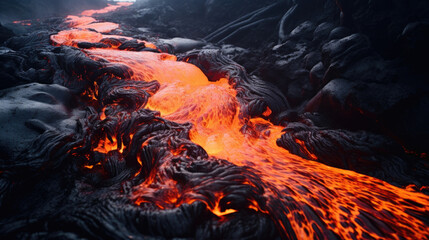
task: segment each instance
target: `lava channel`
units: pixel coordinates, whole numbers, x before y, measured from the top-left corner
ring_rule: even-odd
[[[151,120],[145,120],[149,127],[157,130],[147,135],[137,132],[119,132],[114,139],[105,137],[93,146],[92,150],[106,155],[118,154],[124,159],[134,157],[139,166],[134,176],[145,173],[144,180],[132,189],[129,197],[136,205],[152,204],[162,210],[177,208],[183,204],[191,204],[197,201],[204,202],[210,211],[221,218],[247,209],[268,215],[275,223],[283,238],[314,239],[318,238],[365,239],[426,239],[429,231],[429,197],[423,194],[396,187],[378,179],[353,172],[335,168],[301,158],[278,146],[276,142],[282,135],[283,127],[272,124],[267,118],[272,112],[268,106],[262,115],[256,117],[248,115],[242,110],[250,103],[242,97],[241,80],[225,75],[210,81],[200,68],[186,61],[179,61],[176,56],[161,52],[152,44],[127,37],[102,34],[120,27],[112,23],[103,23],[87,17],[106,10],[84,12],[82,17],[69,17],[70,28],[51,37],[52,44],[59,46],[66,45],[78,47],[81,42],[93,43],[90,48],[80,49],[90,60],[101,62],[103,67],[121,66],[125,77],[109,76],[96,80],[82,78],[93,86],[94,100],[103,103],[99,108],[100,121],[109,121],[118,117],[118,112],[128,111],[123,118],[132,117],[132,113],[150,110],[158,112]],[[241,206],[225,201],[227,190],[213,187],[212,200],[207,200],[199,195],[199,186],[173,179],[168,172],[171,167],[192,157],[195,151],[205,161],[222,165],[227,162],[253,172],[262,182],[259,187],[245,176],[240,183],[256,189],[262,187],[261,197],[266,201],[252,199]],[[122,49],[102,39],[122,39],[150,46],[159,52]],[[122,103],[119,98],[106,100],[111,95],[100,92],[109,92],[108,88],[118,86],[120,81],[121,88],[115,97],[129,94],[142,99],[140,103],[131,107]],[[137,144],[141,155],[132,154],[132,148]],[[147,149],[158,148],[154,153]],[[200,146],[204,150],[192,150]],[[104,47],[99,47],[98,43],[104,43]]]

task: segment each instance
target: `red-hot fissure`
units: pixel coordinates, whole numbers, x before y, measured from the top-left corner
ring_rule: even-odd
[[[394,239],[398,239],[402,236],[411,239],[423,239],[429,231],[429,226],[418,218],[412,217],[415,212],[429,214],[429,196],[399,188],[377,179],[349,171],[330,167],[316,162],[303,159],[277,146],[276,141],[281,135],[282,127],[276,126],[261,118],[252,118],[246,124],[254,127],[258,134],[247,134],[240,131],[245,121],[239,117],[240,105],[236,97],[236,92],[228,83],[228,79],[221,79],[216,82],[210,82],[200,69],[189,63],[177,61],[174,55],[163,53],[122,51],[113,47],[108,49],[96,49],[84,50],[87,55],[94,59],[104,59],[110,62],[124,64],[133,70],[132,80],[147,81],[157,80],[162,86],[150,99],[145,107],[160,112],[163,118],[180,123],[191,122],[193,126],[190,135],[191,140],[205,149],[210,156],[226,160],[237,165],[251,167],[257,170],[259,175],[267,184],[275,187],[275,191],[267,190],[265,194],[281,200],[285,208],[271,209],[269,203],[266,211],[261,209],[256,204],[250,208],[270,214],[280,228],[286,231],[284,224],[278,215],[286,215],[298,239],[312,237],[316,234],[318,223],[323,220],[326,227],[345,239],[378,238],[382,237],[381,232]],[[115,38],[126,38],[122,36],[102,35],[120,27],[114,23],[99,23],[90,15],[115,10],[118,6],[110,6],[102,10],[91,10],[83,12],[81,16],[69,16],[67,21],[71,29],[63,31],[51,37],[53,44],[76,46],[81,41],[96,43],[106,37]],[[176,207],[183,203],[180,199],[179,193],[171,191],[165,198],[160,200],[159,208]],[[107,140],[101,140],[95,151],[105,152],[118,149],[116,143],[111,143]],[[366,214],[374,216],[381,222],[377,225],[385,229],[372,229],[369,224],[360,220]],[[144,195],[151,183],[150,177],[134,191],[139,195]],[[219,216],[237,211],[229,208],[222,213],[217,205],[210,211]],[[174,189],[174,182],[168,181],[163,183],[166,188]],[[138,204],[146,201],[142,198],[134,201]],[[157,48],[152,44],[145,42],[150,48]],[[308,211],[307,206],[312,206],[313,211]],[[270,115],[270,108],[265,112]],[[87,30],[91,28],[98,32]]]

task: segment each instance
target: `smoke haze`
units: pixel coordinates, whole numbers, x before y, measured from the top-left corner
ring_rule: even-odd
[[[107,5],[107,0],[17,0],[13,1],[7,0],[0,0],[0,22],[5,23],[20,20],[40,18],[49,17],[59,16],[63,16],[69,14],[74,14],[86,9],[97,8],[101,8]]]

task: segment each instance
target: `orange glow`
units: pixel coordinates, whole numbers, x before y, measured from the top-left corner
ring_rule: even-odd
[[[66,17],[67,20],[65,21],[71,29],[72,28],[78,28],[76,27],[87,25],[91,23],[96,22],[96,19],[92,18],[93,17],[88,17],[86,16],[82,17],[71,15],[70,15]]]
[[[82,27],[93,26],[95,25],[89,24],[91,25],[80,26],[83,28],[84,29],[76,29],[66,30],[62,31],[57,34],[50,37],[52,44],[57,46],[64,45],[72,46],[77,47],[78,42],[85,42],[96,43],[101,42],[102,39],[107,39],[111,38],[116,39],[120,39],[133,40],[132,38],[124,36],[116,35],[107,35],[99,33],[101,32],[96,32],[86,29]],[[101,23],[97,23],[98,29],[102,31],[107,30],[112,30],[114,26],[109,23],[105,25]],[[145,41],[137,40],[138,43],[144,43],[146,47],[154,49],[158,48],[152,43]],[[116,50],[120,46],[116,45],[111,48]],[[175,58],[175,56],[166,54],[169,56]]]
[[[267,106],[266,111],[265,111],[261,114],[266,117],[268,117],[272,114],[272,110],[268,107]]]
[[[110,39],[108,38],[118,39],[135,40],[139,43],[144,43],[146,48],[158,49],[155,44],[146,41],[135,39],[129,37],[117,35],[104,35],[101,33],[108,33],[119,28],[119,24],[114,23],[110,22],[97,22],[97,20],[89,15],[84,15],[85,12],[81,14],[84,16],[75,16],[71,15],[67,16],[65,21],[71,29],[62,31],[57,34],[50,37],[51,40],[54,45],[67,45],[77,47],[78,42],[82,42],[99,43],[103,39]],[[106,9],[100,10],[94,10],[97,11],[107,11],[105,12],[113,11],[120,7],[124,6],[128,6],[134,3],[126,2],[121,2],[116,5],[110,5]],[[112,49],[117,49],[118,45],[113,44]],[[22,21],[17,21],[15,22],[19,23]],[[95,11],[93,10],[87,10],[90,11]]]
[[[153,49],[157,49],[156,45],[152,43],[144,41],[142,42],[144,42],[146,47]]]
[[[407,212],[409,208],[421,212],[429,211],[429,197],[420,193],[407,191],[393,186],[374,178],[349,171],[329,167],[319,163],[306,160],[292,154],[276,145],[276,140],[281,136],[283,127],[276,126],[261,118],[250,119],[247,123],[238,116],[239,104],[235,96],[235,90],[229,86],[226,79],[215,82],[209,82],[202,72],[193,65],[182,62],[176,62],[174,56],[147,52],[123,52],[112,50],[97,49],[87,51],[88,55],[127,65],[133,69],[135,79],[149,81],[156,79],[161,83],[161,88],[149,101],[147,107],[159,111],[164,118],[181,123],[190,122],[194,125],[191,131],[191,140],[200,145],[212,156],[225,159],[237,165],[254,167],[260,171],[260,177],[281,191],[294,192],[293,198],[298,204],[296,212],[304,212],[299,206],[312,205],[314,197],[330,202],[326,207],[317,209],[322,220],[329,224],[327,227],[346,239],[351,235],[362,238],[365,233],[375,238],[381,237],[364,228],[355,220],[362,210],[375,214],[384,222],[389,223],[393,226],[400,226],[401,233],[420,239],[428,230],[426,224],[414,218],[410,223]],[[312,238],[315,232],[309,231],[313,222],[310,218],[303,220],[288,212],[288,218],[297,235]],[[421,203],[421,206],[412,206],[401,203],[406,199]],[[342,219],[348,219],[355,227],[345,227]],[[356,199],[367,199],[372,205],[371,207]],[[392,216],[384,216],[376,212],[388,211]],[[215,208],[211,211],[218,215],[223,215]],[[240,132],[244,124],[249,131]],[[341,210],[346,205],[350,213]],[[271,208],[270,213],[282,210]],[[147,182],[142,184],[141,189],[145,189]],[[322,182],[325,188],[319,188]],[[283,226],[283,222],[278,222],[279,226]],[[310,155],[314,160],[317,156]]]
[[[298,204],[311,205],[314,197],[320,198],[332,203],[319,210],[321,219],[330,224],[328,228],[345,238],[349,238],[350,234],[362,237],[367,234],[375,238],[380,237],[375,233],[367,230],[354,220],[362,210],[375,214],[384,222],[391,223],[392,226],[400,226],[401,232],[420,239],[428,229],[425,223],[413,218],[412,222],[408,222],[407,208],[422,212],[429,211],[429,197],[417,192],[412,192],[395,187],[377,179],[349,171],[334,168],[315,162],[306,160],[292,154],[276,145],[276,140],[281,136],[283,127],[276,126],[261,118],[251,119],[247,122],[238,116],[239,104],[235,96],[235,90],[229,86],[226,79],[215,82],[209,82],[202,72],[193,65],[182,62],[176,62],[174,56],[147,52],[123,52],[112,50],[97,49],[87,51],[88,55],[127,65],[133,69],[135,79],[149,81],[155,79],[161,83],[161,89],[150,99],[147,107],[159,111],[164,118],[181,123],[190,121],[194,126],[191,132],[191,140],[200,145],[212,156],[225,159],[238,165],[254,167],[260,171],[262,179],[271,184],[281,191],[294,192],[293,198]],[[312,237],[315,232],[309,231],[312,223],[311,219],[303,220],[290,213],[287,215],[298,236]],[[421,203],[423,206],[413,206],[401,204],[406,199]],[[355,227],[345,227],[342,219],[348,219]],[[388,211],[392,216],[384,216],[376,212]],[[372,206],[367,205],[357,199],[367,199]],[[341,208],[345,206],[351,211],[346,215]],[[249,131],[240,132],[244,124]],[[223,215],[215,209],[211,209],[218,215]],[[322,182],[325,188],[319,188]],[[297,142],[304,147],[303,142]],[[141,189],[145,189],[145,182]],[[270,211],[279,211],[277,208]],[[316,156],[310,154],[315,160]]]
[[[226,209],[226,210],[222,212],[220,209],[219,205],[215,205],[217,206],[213,209],[211,209],[212,213],[220,217],[221,216],[227,215],[233,213],[238,211],[234,209]]]
[[[32,24],[30,20],[23,20],[19,21],[13,21],[14,24],[19,24],[25,26],[31,26]]]
[[[65,30],[57,34],[50,37],[51,41],[56,45],[64,45],[77,46],[77,43],[82,42],[93,42],[91,43],[99,42],[102,38],[103,40],[103,35],[99,33],[87,30]]]
[[[113,142],[106,138],[105,140],[100,140],[98,146],[92,151],[97,151],[101,153],[107,153],[111,151],[117,150],[121,153],[123,153],[124,147],[125,146],[121,144],[121,146],[118,150],[118,146],[116,138],[113,137]]]
[[[96,22],[97,20],[92,17],[84,16],[78,16],[69,15],[66,19],[68,20],[64,21],[67,23],[70,28],[75,28],[83,30],[87,29],[91,29],[101,33],[107,33],[119,28],[119,24],[114,23],[110,22]]]
[[[108,6],[102,9],[96,10],[86,10],[81,13],[81,15],[86,16],[91,16],[95,14],[101,14],[111,12],[116,10],[119,8],[129,6],[133,4],[134,3],[128,2],[119,2],[114,5],[108,4]]]
[[[282,134],[283,127],[277,126],[262,118],[243,118],[239,116],[240,104],[236,97],[236,90],[228,84],[228,79],[223,78],[216,82],[210,82],[201,70],[194,65],[184,62],[178,62],[176,56],[163,53],[120,51],[113,48],[84,50],[86,54],[93,59],[104,59],[110,62],[124,64],[133,70],[132,80],[147,81],[157,80],[162,87],[150,98],[146,108],[159,111],[163,118],[180,123],[189,122],[193,124],[190,134],[191,140],[204,148],[208,154],[216,158],[225,159],[234,164],[253,168],[268,186],[274,186],[281,194],[267,188],[264,195],[282,201],[284,207],[280,208],[269,204],[263,212],[255,201],[248,208],[269,214],[284,234],[288,231],[279,215],[285,215],[299,239],[313,239],[317,233],[312,226],[317,224],[312,217],[316,215],[329,231],[334,232],[343,239],[384,238],[366,224],[359,221],[357,216],[367,213],[372,215],[388,226],[395,226],[394,231],[387,227],[383,230],[392,239],[400,239],[400,235],[414,239],[424,239],[429,230],[425,222],[414,216],[412,212],[429,213],[429,196],[412,190],[412,187],[402,189],[377,179],[354,172],[331,167],[299,157],[276,145],[276,141]],[[135,191],[137,198],[134,202],[139,205],[148,202],[153,202],[161,209],[175,208],[184,203],[191,203],[196,200],[186,198],[176,189],[177,183],[173,180],[156,179],[153,172]],[[104,37],[102,34],[86,30],[66,30],[50,37],[54,44],[75,46],[78,41],[98,42]],[[106,139],[100,141],[95,151],[106,153],[113,150],[119,150],[122,154],[124,146],[118,149],[117,142]],[[216,206],[207,208],[219,217],[238,211],[231,209],[220,212],[219,201],[222,197],[221,193],[216,193]],[[303,141],[297,139],[296,143],[302,146],[311,159],[317,160],[316,156],[309,151]],[[156,183],[162,194],[154,196],[151,186]],[[267,108],[263,114],[266,118],[272,114],[271,109]],[[182,154],[181,148],[172,151],[172,155]],[[95,13],[99,12],[90,11],[81,14],[89,16]],[[103,110],[100,119],[107,118]],[[142,165],[141,158],[137,157],[138,162]]]
[[[105,112],[105,108],[104,107],[100,115],[100,120],[105,120],[106,118]]]
[[[119,24],[108,22],[104,22],[100,23],[93,23],[81,26],[84,29],[92,29],[97,31],[98,32],[103,33],[107,33],[112,31],[118,28],[119,26]]]
[[[317,156],[316,156],[310,152],[307,148],[307,146],[306,146],[304,141],[297,139],[295,139],[295,142],[300,145],[305,152],[308,157],[313,160],[317,160]]]

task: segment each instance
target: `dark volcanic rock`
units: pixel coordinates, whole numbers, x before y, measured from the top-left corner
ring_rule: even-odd
[[[405,58],[406,62],[412,67],[410,68],[416,68],[421,71],[426,71],[428,66],[427,61],[429,54],[429,44],[428,46],[429,38],[429,22],[414,22],[408,24],[404,29],[399,39],[399,44],[401,48],[401,52]]]
[[[401,186],[407,185],[411,182],[419,186],[424,186],[429,180],[429,169],[422,167],[426,164],[424,160],[407,156],[403,152],[400,146],[392,140],[384,136],[361,131],[355,132],[343,130],[322,130],[299,123],[293,123],[285,128],[285,132],[280,139],[277,140],[277,144],[304,158],[317,161],[334,167],[351,170],[373,176],[396,185]],[[415,171],[415,168],[421,168],[420,171]],[[314,156],[318,156],[316,160]]]
[[[7,89],[0,90],[0,103],[1,107],[0,128],[2,135],[0,142],[1,156],[9,163],[30,146],[35,138],[47,130],[52,130],[57,129],[61,131],[70,133],[74,131],[76,127],[76,119],[82,117],[83,113],[77,110],[72,113],[71,110],[75,107],[73,96],[68,88],[57,85],[33,84],[29,84]],[[3,160],[2,165],[6,163]]]
[[[345,4],[348,5],[349,13],[353,22],[351,28],[366,35],[370,39],[372,44],[377,52],[386,57],[393,57],[398,56],[398,52],[396,48],[396,41],[403,31],[404,28],[410,23],[418,21],[427,21],[429,16],[429,1],[419,0],[413,2],[405,1],[376,1],[360,0],[356,2]]]
[[[306,106],[306,111],[314,111],[321,112],[328,115],[342,123],[343,127],[354,128],[369,128],[385,114],[393,109],[399,103],[416,94],[415,88],[401,84],[392,84],[356,82],[346,79],[334,79],[327,84],[314,98],[310,100]],[[360,100],[365,98],[365,101]]]
[[[14,50],[20,50],[24,52],[31,51],[44,47],[50,47],[49,36],[54,33],[49,31],[43,30],[45,31],[38,31],[32,32],[28,34],[18,36],[8,39],[5,43],[6,46]]]
[[[135,7],[134,14],[126,14],[119,12],[112,14],[111,19],[120,17],[122,21],[135,27],[141,27],[150,28],[152,32],[156,32],[162,36],[167,38],[178,37],[185,37],[193,39],[204,39],[210,42],[218,42],[233,43],[239,46],[244,46],[249,47],[262,45],[276,40],[278,23],[282,16],[284,11],[291,4],[287,1],[271,0],[248,0],[226,1],[221,0],[207,1],[191,0],[193,1],[153,0],[147,2],[137,3]]]
[[[76,45],[80,48],[86,49],[95,48],[108,48],[109,46],[109,45],[102,43],[96,43],[84,42],[80,42]]]
[[[0,44],[1,44],[7,40],[8,39],[14,36],[14,33],[9,29],[5,27],[0,24]]]
[[[0,48],[0,60],[2,63],[0,66],[0,89],[3,89],[19,85],[33,82],[48,83],[52,83],[52,70],[46,65],[48,61],[45,57],[44,52],[40,50],[33,52],[28,55],[21,52],[17,52],[7,48]]]

